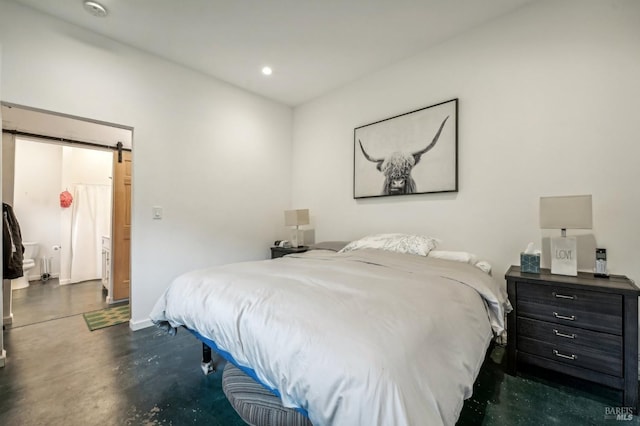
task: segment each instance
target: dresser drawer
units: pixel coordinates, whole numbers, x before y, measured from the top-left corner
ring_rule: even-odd
[[[532,318],[564,325],[585,328],[597,331],[622,335],[622,319],[623,315],[621,295],[604,293],[595,291],[581,290],[559,286],[547,285],[543,286],[524,283],[519,283],[517,293],[517,308],[519,316]]]
[[[518,350],[524,352],[542,357],[565,364],[583,368],[602,373],[622,378],[623,372],[622,356],[613,354],[605,348],[599,350],[576,345],[566,344],[556,344],[538,340],[523,336],[517,336],[517,342]]]
[[[561,345],[572,348],[575,347],[607,352],[621,360],[623,351],[623,340],[621,336],[605,333],[597,332],[575,327],[571,327],[549,322],[519,317],[517,323],[517,330],[518,336],[523,336],[557,345]]]
[[[623,275],[612,275],[606,278],[598,277],[586,272],[578,272],[577,276],[554,275],[549,269],[541,268],[538,274],[523,273],[519,266],[511,266],[505,275],[508,295],[513,309],[507,316],[507,372],[517,375],[519,364],[529,364],[590,381],[622,391],[622,406],[637,408],[638,400],[638,310],[640,290],[633,281]]]

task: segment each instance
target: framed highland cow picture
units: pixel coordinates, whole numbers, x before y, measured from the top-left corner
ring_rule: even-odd
[[[354,129],[354,198],[361,198],[448,192],[458,192],[457,142],[458,134],[458,98],[448,101],[372,123]]]

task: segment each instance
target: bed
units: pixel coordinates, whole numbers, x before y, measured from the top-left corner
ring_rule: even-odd
[[[492,338],[504,332],[504,313],[511,309],[503,286],[473,262],[428,256],[435,243],[430,248],[415,253],[364,244],[337,252],[321,249],[270,260],[245,262],[188,272],[174,280],[155,305],[150,318],[154,323],[172,333],[184,326],[229,361],[281,398],[283,406],[296,408],[307,416],[314,425],[372,425],[455,424],[465,399],[471,396],[472,388]]]

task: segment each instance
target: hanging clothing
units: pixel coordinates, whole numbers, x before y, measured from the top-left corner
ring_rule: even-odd
[[[23,263],[24,247],[22,244],[22,240],[20,226],[11,206],[3,202],[3,279],[15,279],[23,276]]]

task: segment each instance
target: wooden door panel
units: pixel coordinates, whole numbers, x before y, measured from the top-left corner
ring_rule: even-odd
[[[114,156],[113,219],[112,265],[113,271],[113,300],[116,301],[128,299],[130,296],[130,251],[131,229],[131,153],[126,151],[122,153],[122,162],[118,163],[118,152],[114,152]]]

